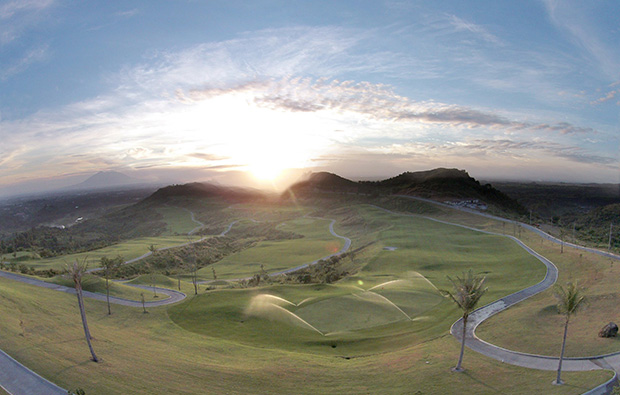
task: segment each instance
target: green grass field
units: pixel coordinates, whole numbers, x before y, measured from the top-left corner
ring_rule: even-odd
[[[122,298],[131,300],[140,301],[143,293],[146,301],[167,299],[169,296],[161,294],[157,298],[153,298],[154,293],[125,285],[119,282],[110,281],[110,296]],[[94,275],[85,275],[82,280],[82,286],[83,290],[96,293],[106,294],[105,279]],[[64,276],[57,276],[50,279],[46,279],[48,282],[73,288],[74,286],[73,280]],[[147,280],[140,285],[151,285],[151,283]],[[156,278],[154,285],[158,286]],[[149,276],[143,276],[148,279]]]
[[[261,393],[269,392],[309,394],[314,393],[401,393],[420,390],[424,393],[445,393],[455,390],[465,394],[520,393],[579,394],[610,377],[610,372],[567,373],[564,377],[569,384],[561,387],[551,386],[554,373],[525,369],[499,363],[471,352],[466,355],[465,365],[469,370],[464,374],[452,374],[449,370],[458,355],[458,342],[446,334],[447,328],[440,329],[428,342],[412,342],[410,338],[394,336],[400,347],[391,347],[393,351],[349,357],[344,344],[335,343],[336,349],[325,338],[323,347],[335,352],[331,355],[312,352],[317,348],[307,331],[293,327],[286,332],[300,332],[294,336],[308,336],[308,350],[301,352],[265,347],[265,340],[279,335],[268,331],[254,333],[255,338],[241,342],[186,330],[171,321],[166,308],[151,308],[146,315],[139,310],[115,305],[112,316],[107,316],[105,303],[87,300],[86,304],[89,321],[94,338],[93,345],[103,363],[90,363],[74,296],[0,279],[1,312],[6,319],[0,320],[0,348],[49,379],[67,388],[83,387],[87,394],[142,393]],[[200,298],[212,298],[213,293],[190,299],[178,307],[200,304]],[[205,325],[217,321],[218,316],[201,316]],[[261,325],[267,330],[268,320]]]
[[[610,314],[620,302],[620,294],[616,279],[620,277],[620,263],[604,257],[565,246],[563,252],[560,245],[543,239],[536,234],[517,227],[510,223],[505,223],[446,208],[438,207],[433,216],[441,219],[503,234],[518,236],[526,244],[550,260],[558,267],[559,273],[558,283],[563,285],[569,281],[576,282],[583,288],[586,296],[586,302],[582,310],[571,319],[565,354],[570,357],[579,357],[606,354],[620,351],[620,340],[616,338],[599,338],[598,333],[603,326],[611,321],[619,322],[620,318]],[[524,352],[547,355],[559,355],[564,318],[557,313],[556,300],[551,289],[524,301],[482,323],[476,333],[482,339],[506,348]],[[417,202],[409,202],[419,210],[429,203]]]
[[[167,229],[163,236],[184,235],[196,228],[199,224],[193,221],[192,221],[190,212],[184,209],[176,207],[161,207],[156,210],[163,216],[163,220],[167,225]]]
[[[149,315],[136,308],[113,306],[113,314],[108,317],[105,302],[85,301],[95,350],[104,362],[97,364],[89,361],[75,296],[0,279],[0,348],[40,374],[66,388],[84,387],[87,394],[134,393],[323,393],[520,394],[525,393],[580,394],[612,377],[609,371],[563,373],[567,386],[551,386],[555,373],[515,367],[466,350],[463,375],[449,371],[456,364],[460,343],[449,334],[449,327],[460,315],[456,307],[437,290],[451,287],[447,278],[469,270],[486,275],[489,289],[481,305],[540,281],[546,272],[543,265],[508,239],[445,225],[417,217],[396,216],[365,204],[332,209],[327,215],[339,220],[336,231],[353,239],[353,246],[375,242],[353,259],[360,269],[356,274],[334,284],[292,285],[274,284],[256,288],[215,289],[193,296],[193,285],[182,280],[182,290],[192,296],[177,305],[149,309]],[[284,211],[282,229],[306,235],[303,239],[261,243],[216,263],[218,277],[256,274],[262,262],[268,271],[315,260],[342,244],[327,231],[328,221],[305,218],[291,219],[291,213]],[[586,278],[608,272],[578,263],[571,264],[564,253],[562,269]],[[176,288],[178,283],[174,278],[147,275],[133,279],[132,283]],[[146,243],[142,239],[132,247],[140,256],[149,244],[163,245],[157,239]],[[456,213],[453,220],[475,224],[475,217]],[[503,226],[480,218],[481,226],[491,229]],[[441,209],[433,213],[448,221],[451,212]],[[253,208],[241,205],[245,218],[251,218]],[[492,331],[507,326],[504,321],[488,328]],[[100,278],[91,287],[101,289]],[[611,278],[602,289],[611,290]],[[118,293],[129,287],[118,284]],[[547,338],[533,340],[542,344]],[[524,323],[510,323],[513,328]]]
[[[138,238],[96,250],[87,252],[33,261],[27,263],[37,269],[44,269],[48,268],[63,269],[66,264],[74,262],[76,259],[81,261],[85,258],[88,263],[89,268],[94,268],[99,267],[101,257],[106,256],[110,258],[121,255],[126,261],[140,256],[148,252],[148,247],[152,244],[159,248],[174,246],[189,242],[187,240],[195,240],[199,238],[195,236],[168,236],[164,237],[152,237]]]
[[[305,237],[298,239],[270,241],[261,241],[254,247],[226,257],[213,265],[202,269],[198,273],[201,278],[212,279],[212,266],[216,270],[218,278],[240,278],[249,277],[259,272],[262,264],[265,270],[269,272],[280,271],[308,263],[339,251],[342,247],[344,241],[333,236],[329,231],[329,225],[330,221],[326,220],[309,218],[299,218],[279,224],[278,229],[300,234]]]

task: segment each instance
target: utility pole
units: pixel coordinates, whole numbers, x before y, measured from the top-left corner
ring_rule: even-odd
[[[609,241],[608,246],[608,251],[612,250],[611,249],[612,235],[613,223],[610,223]]]
[[[531,227],[532,223],[532,211],[530,208],[529,212],[530,216],[529,214],[529,224]]]

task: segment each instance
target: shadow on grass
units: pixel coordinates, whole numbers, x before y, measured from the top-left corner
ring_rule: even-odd
[[[496,388],[477,378],[473,376],[471,372],[469,370],[465,370],[461,372],[453,372],[453,374],[462,375],[466,376],[467,377],[473,381],[480,384],[485,387],[497,393],[502,393],[501,389]]]

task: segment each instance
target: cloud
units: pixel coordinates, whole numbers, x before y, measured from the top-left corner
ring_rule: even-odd
[[[519,158],[523,160],[538,160],[538,158],[550,158],[565,159],[570,162],[608,166],[616,170],[618,162],[617,158],[595,154],[581,147],[563,144],[555,142],[542,140],[534,141],[521,141],[509,139],[477,139],[473,138],[460,142],[432,143],[414,143],[396,144],[379,148],[375,151],[403,156],[415,155],[422,156],[481,157],[490,157]]]
[[[116,15],[116,16],[124,18],[130,18],[138,14],[139,14],[139,10],[136,8],[133,9],[124,11],[120,11],[114,14]]]
[[[30,50],[26,53],[19,59],[13,62],[12,64],[4,65],[0,71],[0,80],[5,81],[11,77],[22,72],[32,65],[32,64],[40,62],[44,60],[48,57],[49,48],[46,44],[41,46],[37,47]]]
[[[21,13],[25,13],[34,12],[40,11],[50,7],[54,2],[54,0],[17,0],[15,1],[10,1],[0,5],[0,19],[4,20],[12,18]]]
[[[599,98],[591,102],[592,105],[595,105],[603,103],[613,99],[619,94],[620,94],[620,90],[612,90],[608,92],[607,92],[605,96]]]
[[[13,42],[18,39],[27,31],[35,27],[47,10],[51,9],[56,4],[56,0],[16,0],[0,4],[0,47]]]
[[[512,132],[522,130],[556,132],[562,134],[596,134],[597,130],[587,127],[580,127],[567,122],[539,123],[517,119],[510,119],[497,113],[431,101],[417,102],[396,94],[391,87],[380,84],[372,84],[367,82],[314,80],[297,78],[275,81],[245,84],[225,90],[220,90],[192,91],[189,95],[195,99],[237,91],[254,92],[255,102],[262,106],[296,112],[317,112],[326,110],[355,112],[386,121],[410,121],[424,123],[439,124],[449,127],[465,127],[469,128],[486,127],[504,129]]]
[[[59,108],[42,110],[22,120],[0,121],[1,154],[4,159],[0,183],[8,183],[20,177],[51,176],[99,166],[135,169],[161,169],[180,168],[225,171],[269,158],[293,162],[299,158],[316,163],[341,156],[353,165],[368,155],[388,155],[399,163],[390,165],[392,169],[408,165],[412,157],[434,164],[441,157],[494,157],[499,161],[508,158],[518,167],[517,159],[530,160],[538,155],[574,163],[613,165],[613,159],[578,147],[571,141],[588,139],[600,131],[552,117],[512,114],[492,108],[473,107],[430,100],[416,100],[398,93],[392,86],[352,78],[344,80],[340,76],[373,71],[376,67],[396,71],[405,63],[391,62],[393,54],[381,53],[384,57],[357,52],[357,47],[368,37],[347,29],[300,27],[244,34],[234,40],[196,45],[176,52],[157,52],[142,64],[125,68],[106,82],[115,88],[96,97]],[[384,147],[385,151],[371,151],[372,147]],[[522,141],[543,138],[535,144]],[[558,137],[556,146],[547,141]]]
[[[481,26],[467,21],[454,15],[450,15],[450,22],[455,29],[459,32],[464,32],[462,31],[470,32],[481,38],[485,41],[497,45],[504,45],[504,43],[496,36],[490,33],[488,30]]]
[[[616,82],[620,77],[620,54],[616,45],[608,46],[602,36],[610,36],[606,41],[616,44],[617,36],[613,39],[613,31],[608,30],[617,25],[617,19],[613,16],[609,25],[602,20],[594,21],[588,17],[592,9],[596,7],[596,3],[585,2],[545,0],[544,2],[551,21],[560,31],[566,33],[569,40],[584,52],[583,57],[588,60],[593,59],[595,67],[609,79]],[[614,11],[606,10],[613,15]]]

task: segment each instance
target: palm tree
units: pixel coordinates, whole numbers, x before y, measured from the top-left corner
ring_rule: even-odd
[[[151,266],[152,265],[146,264],[148,271],[149,269],[150,274],[149,274],[154,295],[154,299],[155,298],[159,297],[157,296],[156,289],[154,283],[154,274],[155,274]],[[152,244],[147,249],[151,252],[151,256],[153,256],[157,250],[156,246]]]
[[[92,335],[91,337],[87,322],[84,304],[83,300],[81,280],[87,268],[86,257],[81,263],[77,259],[72,265],[66,265],[66,271],[73,279],[76,291],[77,298],[86,339],[92,358],[93,362],[99,362],[91,343]]]
[[[113,259],[110,259],[105,256],[102,257],[100,261],[100,265],[104,272],[104,276],[106,281],[106,295],[108,311],[108,315],[111,315],[111,310],[109,296],[109,279],[117,269],[121,266],[124,260],[120,255]]]
[[[554,294],[558,301],[558,309],[559,313],[565,315],[565,322],[563,338],[556,380],[552,383],[558,385],[564,384],[561,378],[561,372],[566,343],[568,326],[571,315],[575,314],[581,306],[584,298],[576,283],[569,282],[565,288],[556,284]]]
[[[459,307],[463,312],[463,324],[460,355],[458,362],[453,371],[459,372],[463,371],[462,364],[465,344],[467,323],[469,315],[474,311],[480,299],[488,289],[483,287],[487,277],[475,275],[470,269],[467,273],[463,273],[463,278],[457,276],[455,280],[448,276],[448,279],[453,283],[454,293],[444,291]]]

